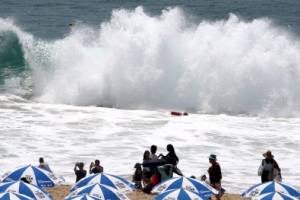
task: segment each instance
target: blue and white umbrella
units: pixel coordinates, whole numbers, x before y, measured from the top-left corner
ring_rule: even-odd
[[[101,173],[97,173],[99,174],[94,174],[90,176],[84,178],[77,182],[71,189],[71,191],[73,191],[80,187],[92,184],[96,184],[96,183],[112,187],[120,192],[130,192],[134,191],[135,187],[135,186],[128,181],[121,177],[109,174]]]
[[[78,188],[70,193],[65,199],[78,195],[82,195],[85,194],[98,197],[102,199],[121,200],[129,200],[129,199],[126,195],[111,187],[105,185],[99,184],[92,184],[90,185],[89,185]]]
[[[218,192],[218,191],[213,188],[205,183],[198,180],[186,177],[178,177],[174,178],[168,179],[160,183],[153,188],[151,192],[154,193],[161,193],[171,189],[181,189],[191,190],[197,192],[198,192],[206,197],[209,197],[214,196],[219,193]]]
[[[287,194],[295,197],[300,198],[300,193],[294,188],[293,187],[283,183],[279,182],[267,182],[263,183],[257,184],[251,187],[241,195],[244,197],[254,197],[264,194],[272,192],[277,192]]]
[[[37,200],[53,200],[53,197],[41,188],[35,185],[26,183],[21,181],[16,181],[18,182],[9,182],[0,184],[0,192],[6,192],[10,191],[18,193],[23,194]]]
[[[7,172],[2,176],[2,180],[0,181],[5,182],[18,181],[23,177],[25,177],[27,181],[31,183],[40,187],[55,187],[53,186],[58,185],[62,182],[62,179],[57,178],[54,174],[42,168],[36,167],[30,165],[28,166],[20,167],[12,171]]]
[[[201,194],[200,193],[189,190],[181,189],[172,189],[164,192],[155,197],[153,200],[168,200],[172,199],[187,200],[208,200],[208,198]]]
[[[0,194],[0,200],[32,200],[34,199],[25,195],[13,192],[3,192],[1,193]]]
[[[102,199],[95,196],[90,196],[86,194],[84,195],[78,195],[68,198],[64,199],[67,200],[100,200]]]
[[[270,192],[272,193],[268,193],[257,196],[252,198],[252,200],[299,200],[297,199],[299,198],[295,197],[285,194],[277,192]]]

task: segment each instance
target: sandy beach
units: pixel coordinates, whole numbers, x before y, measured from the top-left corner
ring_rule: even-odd
[[[43,188],[53,196],[54,200],[62,200],[70,193],[71,185],[62,185],[52,188]],[[140,191],[135,191],[137,192],[128,193],[127,196],[132,200],[151,200],[157,195],[151,194],[145,194],[144,192]],[[220,199],[225,200],[242,200],[243,198],[238,194],[229,194],[225,193],[223,197]],[[216,198],[212,198],[213,200]]]

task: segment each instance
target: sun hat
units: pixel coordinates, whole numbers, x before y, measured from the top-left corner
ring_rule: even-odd
[[[217,160],[217,158],[215,157],[218,157],[214,154],[210,154],[209,159]]]
[[[274,158],[274,154],[273,156],[272,153],[269,149],[268,151],[262,154],[265,158],[272,159]]]

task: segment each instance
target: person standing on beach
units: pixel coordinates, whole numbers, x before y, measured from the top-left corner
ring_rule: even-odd
[[[92,174],[103,173],[104,171],[104,169],[101,165],[100,167],[100,162],[99,160],[95,160],[95,164],[92,162],[90,166],[89,172],[90,174],[94,173]]]
[[[219,191],[220,192],[216,195],[216,199],[219,200],[220,200],[221,192],[221,183],[222,175],[221,168],[218,162],[217,161],[216,163],[217,159],[215,154],[211,154],[209,157],[209,162],[211,163],[211,167],[208,169],[210,184],[210,186]],[[209,199],[211,199],[210,197]]]
[[[150,171],[150,167],[143,167],[143,181],[144,185],[148,184],[150,181],[151,175],[152,177],[152,172]],[[143,162],[147,160],[151,160],[150,155],[150,153],[147,149],[144,153],[143,158]]]
[[[84,168],[84,164],[81,162],[79,163],[78,161],[75,165],[74,170],[76,177],[76,182],[77,182],[81,179],[85,177],[87,173],[87,171],[82,168]],[[77,171],[77,167],[79,168]]]
[[[262,183],[270,181],[273,181],[276,176],[278,176],[277,181],[281,181],[282,179],[281,173],[281,169],[279,168],[278,163],[274,160],[274,156],[270,150],[266,151],[268,152],[261,154],[266,158],[262,160],[263,172],[261,176],[261,181]],[[268,176],[270,175],[268,174],[272,171],[273,172],[273,176]],[[269,178],[271,177],[271,179]]]
[[[44,160],[41,156],[39,159],[39,164],[40,162],[39,167],[44,169],[52,173],[52,172],[48,164],[44,162]]]

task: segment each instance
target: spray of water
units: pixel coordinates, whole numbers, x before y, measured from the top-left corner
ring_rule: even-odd
[[[25,58],[33,73],[34,95],[36,100],[51,103],[57,103],[88,106],[96,105],[130,109],[173,109],[205,113],[250,114],[263,114],[275,116],[298,115],[300,111],[300,73],[299,40],[289,36],[287,31],[277,28],[269,19],[257,19],[247,23],[231,13],[228,19],[214,22],[204,20],[199,24],[191,24],[180,9],[176,8],[164,10],[160,16],[153,17],[145,14],[141,6],[132,11],[124,10],[113,10],[110,21],[101,23],[100,28],[93,28],[76,22],[67,38],[50,42],[35,40],[22,32],[18,32],[23,49]]]

